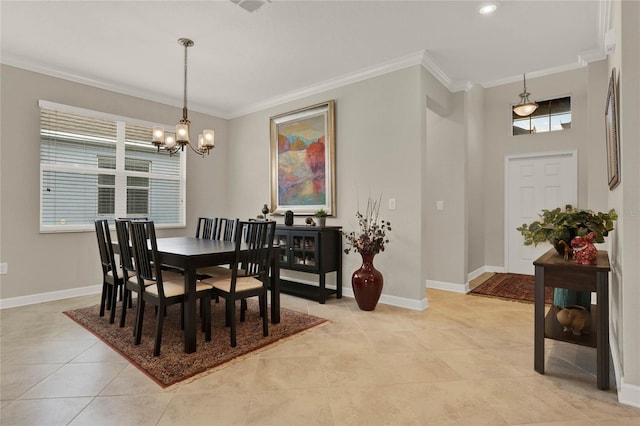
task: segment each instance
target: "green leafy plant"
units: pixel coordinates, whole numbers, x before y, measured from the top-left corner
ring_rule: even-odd
[[[539,220],[535,221],[530,224],[524,224],[516,229],[523,235],[525,245],[536,245],[539,243],[547,241],[553,245],[560,253],[562,253],[558,247],[558,242],[563,241],[570,247],[571,240],[577,236],[584,236],[590,232],[596,233],[595,243],[603,243],[608,233],[614,229],[613,225],[613,221],[617,220],[618,216],[615,210],[611,209],[608,213],[598,212],[597,213],[590,210],[574,209],[569,207],[565,211],[558,208],[551,210],[543,210]]]
[[[359,211],[355,212],[358,219],[360,230],[356,232],[343,233],[346,239],[348,247],[343,251],[348,255],[352,249],[357,252],[365,254],[377,254],[385,250],[385,245],[390,241],[386,236],[386,232],[391,231],[391,226],[390,222],[379,218],[379,212],[381,199],[375,201],[369,198],[367,203],[367,207],[364,214]]]
[[[327,217],[328,215],[328,214],[324,209],[320,209],[314,213],[314,216],[318,218],[323,217]]]

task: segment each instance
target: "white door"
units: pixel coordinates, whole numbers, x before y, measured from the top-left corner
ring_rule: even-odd
[[[529,224],[538,219],[542,209],[550,210],[559,207],[564,209],[567,204],[577,207],[577,151],[561,153],[535,154],[524,156],[510,156],[506,157],[505,196],[505,268],[508,272],[534,275],[534,267],[532,262],[551,247],[549,243],[543,243],[536,246],[524,246],[522,234],[515,229],[524,224]]]

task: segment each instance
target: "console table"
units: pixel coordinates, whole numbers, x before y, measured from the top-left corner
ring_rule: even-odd
[[[342,298],[342,242],[341,227],[329,226],[324,227],[297,225],[288,226],[284,225],[276,225],[275,240],[279,247],[280,269],[287,269],[311,273],[319,275],[319,282],[318,286],[280,279],[281,291],[298,296],[312,299],[324,304],[327,297],[335,293],[337,298]],[[325,281],[326,273],[336,271],[336,290],[326,288]]]
[[[572,260],[565,261],[554,249],[551,249],[533,262],[535,267],[534,360],[534,368],[539,374],[544,374],[544,363],[545,357],[544,342],[546,338],[597,348],[597,387],[602,390],[609,390],[609,311],[608,274],[610,267],[607,251],[598,251],[597,265],[585,265],[577,264]],[[563,332],[563,326],[557,321],[553,308],[545,315],[544,287],[562,288],[597,293],[597,305],[591,305],[591,328],[588,333],[577,337],[569,332]]]

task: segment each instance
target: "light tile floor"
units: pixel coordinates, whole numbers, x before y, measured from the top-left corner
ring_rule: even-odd
[[[162,389],[91,334],[67,318],[61,311],[96,303],[99,296],[88,296],[1,311],[1,425],[201,425],[523,425],[530,424],[577,425],[640,425],[640,410],[617,403],[615,390],[597,391],[595,380],[595,350],[546,340],[546,376],[533,371],[533,305],[432,290],[428,290],[430,308],[421,313],[381,304],[372,312],[361,312],[352,298],[329,299],[326,305],[283,295],[283,306],[330,319],[330,323],[192,381]]]

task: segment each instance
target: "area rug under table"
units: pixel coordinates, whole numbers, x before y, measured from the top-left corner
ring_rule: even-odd
[[[198,328],[196,353],[188,354],[184,353],[183,333],[180,327],[180,305],[175,305],[168,308],[164,323],[161,353],[159,357],[153,357],[153,348],[155,333],[155,323],[154,306],[147,305],[144,319],[142,341],[140,345],[134,345],[133,328],[133,320],[135,316],[135,308],[127,310],[127,320],[124,328],[119,327],[121,303],[117,305],[116,324],[108,324],[109,311],[103,317],[99,317],[99,305],[63,312],[70,318],[94,334],[160,385],[166,387],[261,349],[326,322],[327,320],[281,307],[281,320],[279,324],[269,323],[269,337],[263,337],[262,324],[257,302],[249,299],[246,322],[241,323],[237,312],[237,345],[234,349],[230,345],[229,329],[224,326],[224,303],[212,303],[212,339],[209,343],[204,340],[204,334]]]
[[[533,303],[535,300],[535,277],[530,275],[507,273],[497,273],[471,291],[470,294],[523,302],[529,302]],[[545,304],[552,304],[553,300],[553,288],[547,287],[545,290]]]

